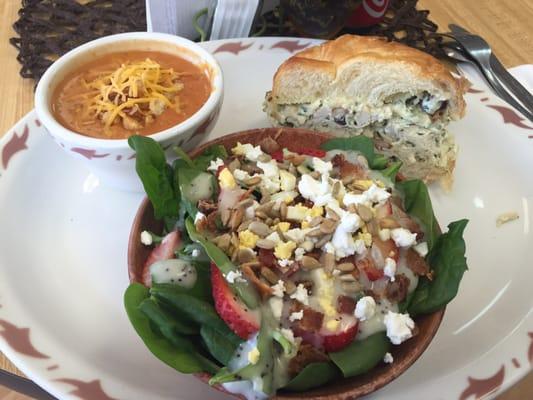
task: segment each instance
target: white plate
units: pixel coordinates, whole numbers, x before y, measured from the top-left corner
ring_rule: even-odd
[[[130,326],[122,305],[122,295],[128,284],[126,257],[127,242],[131,221],[143,196],[106,189],[78,163],[66,155],[48,136],[31,112],[0,140],[0,349],[30,378],[61,399],[220,399],[226,397],[194,379],[177,373],[152,356]],[[451,399],[466,400],[483,397],[505,389],[530,370],[533,356],[533,326],[531,293],[533,248],[530,209],[533,204],[533,139],[533,128],[480,85],[467,95],[468,113],[464,120],[450,125],[460,147],[454,190],[448,195],[433,187],[431,191],[437,216],[443,226],[456,219],[470,218],[466,233],[469,270],[465,275],[458,296],[448,308],[442,326],[432,344],[416,364],[397,380],[369,398],[386,399]],[[225,77],[225,97],[220,119],[211,138],[235,131],[268,125],[260,106],[277,66],[293,52],[313,42],[300,39],[260,38],[205,43],[221,63]],[[497,215],[508,211],[517,211],[521,218],[497,229],[495,223]]]

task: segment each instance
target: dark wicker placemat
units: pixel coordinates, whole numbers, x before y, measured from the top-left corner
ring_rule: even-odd
[[[99,37],[129,31],[146,31],[146,19],[145,0],[23,0],[18,19],[13,26],[19,37],[11,38],[10,42],[19,50],[18,60],[22,66],[20,72],[21,76],[38,80],[55,59],[75,47]],[[443,56],[440,36],[435,34],[438,27],[428,18],[429,11],[416,9],[418,0],[391,0],[389,9],[384,19],[379,25],[364,30],[344,30],[339,33],[351,33],[380,35],[420,49],[436,56]],[[274,10],[263,15],[256,25],[255,33],[267,36],[299,36],[290,24],[282,19],[278,11]]]
[[[19,50],[18,60],[22,66],[20,71],[21,77],[39,79],[44,72],[59,56],[84,43],[102,36],[131,31],[146,31],[146,25],[145,0],[94,0],[81,2],[73,0],[23,0],[18,19],[13,26],[19,37],[11,38],[10,42]]]

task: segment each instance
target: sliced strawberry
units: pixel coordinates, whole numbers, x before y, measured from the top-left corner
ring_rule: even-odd
[[[369,257],[365,257],[356,261],[356,265],[359,271],[365,274],[370,281],[376,281],[380,279],[385,275],[382,269],[377,268],[373,260]]]
[[[323,150],[314,148],[310,148],[302,147],[304,148],[300,148],[295,151],[296,152],[302,155],[306,155],[308,156],[320,158],[324,158],[326,156],[326,152]]]
[[[353,315],[343,314],[340,316],[341,320],[338,329],[333,332],[330,331],[326,328],[322,328],[321,333],[324,339],[323,346],[326,352],[333,352],[341,350],[353,341],[358,331],[358,321]]]
[[[148,257],[144,265],[142,275],[142,281],[145,286],[150,287],[151,285],[151,279],[150,266],[154,263],[158,261],[171,259],[175,257],[175,252],[179,247],[181,243],[180,233],[177,231],[172,231],[165,236],[160,244],[155,247],[151,252]]]
[[[278,150],[271,153],[270,152],[270,156],[275,160],[279,162],[283,162],[284,157],[283,152],[282,150]]]
[[[260,322],[259,312],[257,310],[251,311],[240,301],[230,288],[222,274],[216,265],[211,264],[211,273],[212,293],[216,310],[219,315],[233,332],[243,339],[248,339],[251,335],[259,330]]]

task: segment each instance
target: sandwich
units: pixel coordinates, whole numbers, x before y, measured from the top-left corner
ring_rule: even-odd
[[[457,150],[453,137],[447,130],[448,122],[462,118],[465,111],[464,92],[466,88],[466,80],[454,78],[445,66],[432,56],[408,46],[377,37],[366,37],[351,35],[344,35],[336,39],[304,50],[287,59],[274,74],[272,91],[267,92],[264,104],[264,110],[274,126],[301,127],[334,133],[339,136],[365,135],[372,138],[378,151],[403,163],[400,172],[406,177],[422,179],[427,182],[440,180],[444,187],[450,188]]]

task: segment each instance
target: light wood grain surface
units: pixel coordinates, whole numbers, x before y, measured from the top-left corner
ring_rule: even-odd
[[[483,36],[492,46],[496,54],[507,67],[533,63],[533,0],[516,0],[512,1],[490,0],[467,1],[463,0],[420,0],[419,7],[431,10],[430,17],[445,31],[448,23],[456,23]],[[33,81],[20,78],[19,73],[20,66],[16,60],[17,52],[7,41],[15,35],[11,25],[16,20],[21,0],[0,0],[0,15],[2,22],[0,26],[0,60],[1,64],[0,87],[2,94],[0,98],[0,137],[4,134],[11,126],[33,108]],[[498,400],[518,400],[533,398],[533,374],[531,374],[505,393],[499,396]],[[0,400],[24,400],[26,397],[0,387]],[[0,368],[22,375],[23,374],[0,353]]]

